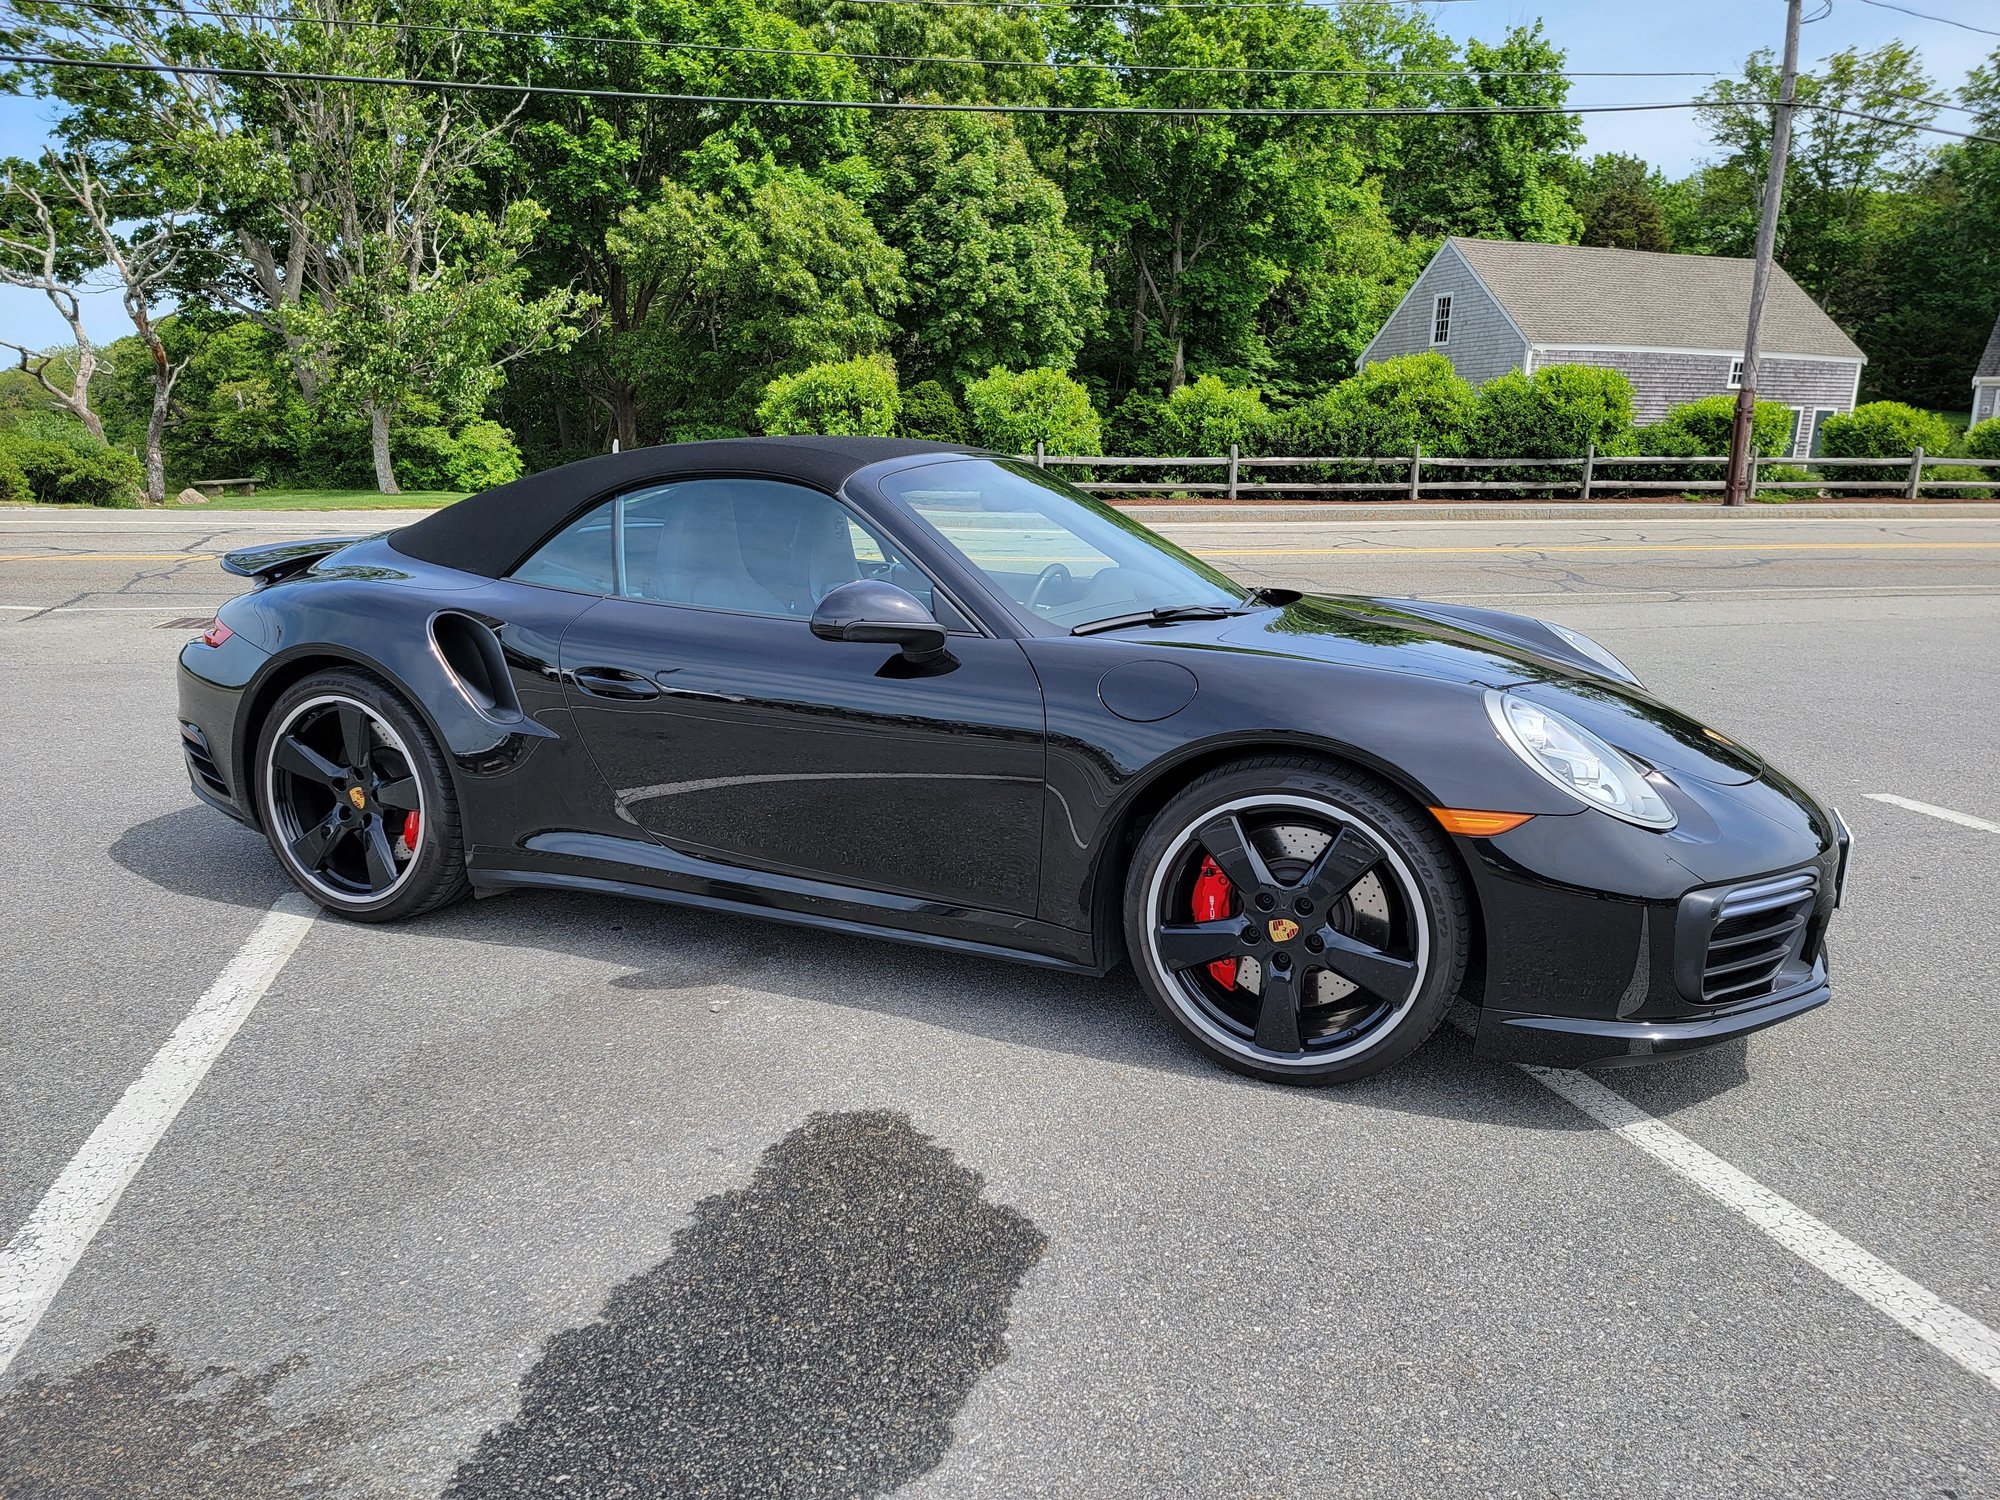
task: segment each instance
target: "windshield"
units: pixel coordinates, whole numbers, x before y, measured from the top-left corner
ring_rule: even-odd
[[[1156,610],[1239,607],[1247,594],[1227,577],[1115,510],[1027,464],[989,459],[959,459],[893,473],[881,481],[886,494],[909,507],[1000,591],[1042,619],[1066,628]]]

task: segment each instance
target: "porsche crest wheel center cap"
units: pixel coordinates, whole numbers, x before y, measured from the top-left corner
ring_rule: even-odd
[[[1273,942],[1281,944],[1290,942],[1298,936],[1300,929],[1298,924],[1290,919],[1278,918],[1269,922],[1268,927],[1269,936]]]
[[[366,802],[366,795],[363,789],[358,785],[349,788],[347,795],[350,802],[357,810],[362,809]]]

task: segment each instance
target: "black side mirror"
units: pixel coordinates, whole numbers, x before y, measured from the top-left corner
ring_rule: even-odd
[[[863,579],[837,586],[822,598],[811,617],[810,628],[814,636],[827,640],[891,644],[900,647],[904,656],[914,662],[932,661],[944,654],[948,632],[914,595],[892,584],[876,579]]]

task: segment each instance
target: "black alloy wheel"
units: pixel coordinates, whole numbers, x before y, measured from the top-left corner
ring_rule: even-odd
[[[365,920],[394,920],[442,905],[467,891],[456,808],[441,756],[427,729],[387,686],[357,671],[317,673],[289,689],[272,709],[260,739],[257,788],[264,830],[287,873],[313,900],[330,910]]]
[[[1464,974],[1470,927],[1463,885],[1441,835],[1419,812],[1374,779],[1310,760],[1274,759],[1225,768],[1200,779],[1164,808],[1140,843],[1127,883],[1127,942],[1142,983],[1163,1015],[1188,1041],[1231,1068],[1273,1081],[1327,1083],[1363,1077],[1401,1059],[1429,1037],[1448,1009]]]

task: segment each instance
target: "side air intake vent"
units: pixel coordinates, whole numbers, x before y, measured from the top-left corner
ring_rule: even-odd
[[[507,669],[502,645],[489,624],[475,617],[457,612],[442,612],[432,618],[431,633],[438,652],[469,699],[486,715],[499,720],[518,719],[522,712]]]

